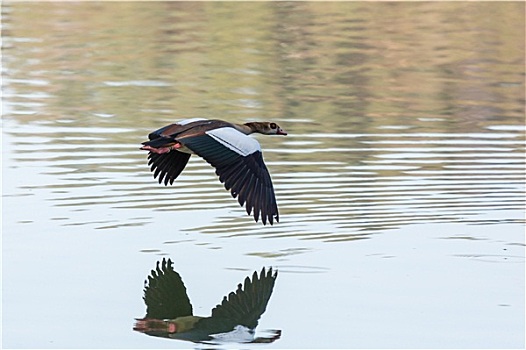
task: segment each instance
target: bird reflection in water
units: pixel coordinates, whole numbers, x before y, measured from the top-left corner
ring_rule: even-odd
[[[238,284],[237,290],[224,297],[222,302],[213,309],[210,317],[204,317],[194,316],[191,304],[181,277],[173,268],[171,259],[167,260],[163,258],[162,263],[157,262],[156,269],[152,270],[145,283],[143,299],[147,307],[146,316],[140,319],[136,319],[134,330],[148,335],[204,343],[221,343],[226,342],[249,343],[270,343],[280,338],[281,330],[272,330],[268,337],[255,337],[255,329],[261,316],[264,312],[271,296],[277,275],[270,267],[267,271],[264,267],[259,275],[255,271],[251,279],[247,276],[243,284]]]

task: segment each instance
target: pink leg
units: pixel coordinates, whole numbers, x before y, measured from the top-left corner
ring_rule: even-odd
[[[175,323],[168,321],[157,319],[149,319],[145,318],[143,319],[137,319],[133,329],[137,331],[145,333],[145,332],[158,331],[172,333],[177,333],[177,326]]]
[[[143,146],[142,145],[141,150],[146,150],[150,151],[154,153],[161,154],[167,153],[175,149],[181,148],[181,144],[177,144],[179,143],[172,145],[173,146],[156,148],[146,145],[148,146]]]

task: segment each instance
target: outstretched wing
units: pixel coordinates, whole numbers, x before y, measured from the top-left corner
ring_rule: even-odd
[[[148,165],[151,165],[151,170],[154,174],[154,179],[159,176],[158,180],[160,184],[164,181],[164,185],[173,184],[174,181],[180,174],[186,166],[191,155],[187,153],[180,152],[175,150],[167,153],[160,154],[149,152],[148,157]]]
[[[231,190],[232,197],[237,198],[241,206],[246,205],[246,210],[249,215],[253,212],[253,216],[256,222],[261,218],[264,225],[268,221],[272,226],[274,219],[279,222],[279,215],[271,177],[264,163],[260,146],[256,140],[242,133],[231,127],[225,127],[211,130],[199,135],[176,139],[216,168],[216,173],[227,190]]]
[[[144,293],[143,299],[147,307],[146,318],[161,319],[174,319],[178,317],[192,315],[192,307],[183,282],[180,276],[173,268],[171,259],[167,260],[163,258],[161,267],[158,260],[155,271],[153,269],[145,282]]]
[[[239,325],[252,329],[256,328],[259,319],[266,309],[267,305],[272,293],[277,276],[277,272],[273,272],[272,267],[266,271],[264,267],[258,277],[257,271],[252,274],[252,281],[248,276],[245,280],[243,285],[239,284],[237,290],[224,297],[223,301],[213,309],[211,317],[202,319],[196,324],[196,328],[209,330],[217,333],[222,332],[227,332]]]

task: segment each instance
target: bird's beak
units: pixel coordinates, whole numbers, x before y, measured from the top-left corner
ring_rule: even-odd
[[[276,133],[278,135],[287,135],[287,131],[286,133],[283,129],[279,128],[278,129]]]

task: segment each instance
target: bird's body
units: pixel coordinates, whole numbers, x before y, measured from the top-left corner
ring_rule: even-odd
[[[253,213],[256,223],[261,215],[263,224],[279,221],[279,215],[273,187],[269,172],[264,163],[260,146],[256,139],[247,136],[253,133],[259,133],[269,135],[287,135],[277,124],[269,122],[253,122],[242,124],[235,124],[220,120],[194,119],[187,119],[168,125],[149,134],[149,141],[144,142],[141,149],[149,151],[149,164],[154,175],[154,179],[158,177],[159,183],[170,184],[178,177],[185,167],[191,155],[196,154],[203,158],[215,168],[220,180],[242,206],[246,204],[247,214]]]
[[[250,341],[261,342],[253,337],[259,319],[264,312],[271,296],[277,275],[271,268],[267,271],[263,268],[259,276],[255,271],[251,280],[248,276],[243,284],[239,284],[237,290],[224,297],[222,302],[212,310],[212,315],[208,317],[193,316],[192,306],[186,292],[186,288],[179,274],[173,270],[172,261],[163,259],[162,264],[157,263],[157,268],[153,270],[145,283],[144,294],[143,298],[147,306],[146,317],[138,319],[133,330],[155,336],[202,342],[220,338],[226,334],[246,331]]]

